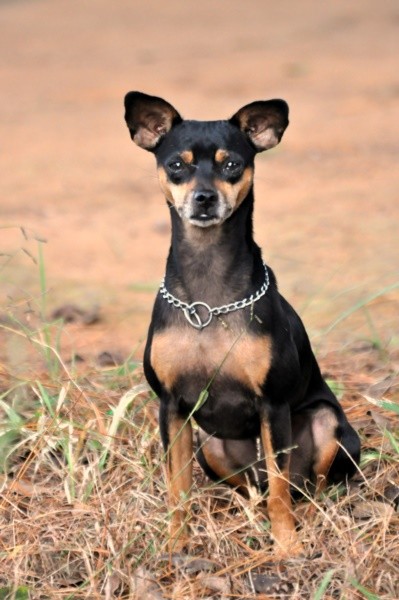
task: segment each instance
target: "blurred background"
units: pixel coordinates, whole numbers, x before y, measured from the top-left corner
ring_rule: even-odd
[[[281,290],[301,314],[315,345],[321,350],[364,342],[392,348],[398,345],[399,304],[398,197],[399,6],[396,0],[374,0],[321,2],[317,0],[186,1],[88,0],[1,0],[0,5],[1,134],[0,157],[0,294],[0,319],[6,326],[12,316],[29,325],[39,315],[47,319],[62,315],[72,322],[62,331],[61,352],[77,352],[85,359],[107,352],[125,358],[132,352],[140,358],[150,317],[153,299],[163,273],[169,242],[168,212],[157,182],[153,155],[132,145],[123,117],[123,96],[128,90],[138,90],[166,98],[187,118],[210,119],[228,118],[241,106],[256,99],[283,98],[290,104],[290,125],[279,147],[257,157],[255,232],[265,258],[277,273]],[[14,338],[3,346],[1,360],[20,365],[28,351]]]

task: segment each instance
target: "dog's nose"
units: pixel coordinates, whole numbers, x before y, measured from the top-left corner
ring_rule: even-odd
[[[199,190],[195,192],[193,196],[194,200],[200,204],[204,204],[205,202],[210,203],[215,202],[217,199],[217,194],[215,191],[209,190]]]

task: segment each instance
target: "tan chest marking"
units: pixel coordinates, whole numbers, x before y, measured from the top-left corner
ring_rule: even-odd
[[[271,357],[271,342],[269,337],[258,337],[245,332],[234,332],[221,328],[199,331],[190,329],[172,328],[155,335],[153,339],[151,353],[151,362],[159,380],[170,391],[180,376],[192,373],[202,373],[210,382],[215,373],[236,379],[259,395],[270,367]]]

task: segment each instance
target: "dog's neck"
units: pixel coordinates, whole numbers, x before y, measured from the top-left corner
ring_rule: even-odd
[[[187,302],[202,301],[212,306],[222,305],[243,297],[261,284],[264,273],[260,251],[253,239],[252,228],[253,194],[252,188],[246,198],[235,212],[221,225],[203,228],[189,224],[180,218],[173,206],[171,206],[172,242],[168,258],[165,283],[168,289],[182,300]]]

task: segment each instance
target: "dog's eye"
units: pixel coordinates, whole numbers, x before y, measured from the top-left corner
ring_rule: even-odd
[[[176,160],[176,161],[171,162],[168,166],[169,171],[176,174],[180,173],[183,169],[184,168],[184,164],[183,161]]]
[[[242,170],[242,166],[240,162],[236,161],[228,160],[224,165],[224,171],[229,175],[236,175]]]

